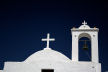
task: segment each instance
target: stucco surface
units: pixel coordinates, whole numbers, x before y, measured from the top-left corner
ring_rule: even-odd
[[[58,52],[51,49],[45,49],[40,51],[39,51],[33,54],[24,61],[22,62],[5,62],[5,64],[3,72],[41,72],[41,69],[54,69],[54,72],[98,72],[95,70],[100,69],[101,65],[99,63],[87,62],[75,62],[71,60],[62,54]]]

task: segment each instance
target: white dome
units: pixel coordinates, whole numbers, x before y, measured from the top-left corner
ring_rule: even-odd
[[[24,61],[26,62],[39,61],[44,61],[48,60],[53,61],[69,61],[71,60],[64,55],[63,54],[49,48],[45,48],[45,49],[37,52],[33,54]]]
[[[82,25],[78,28],[81,29],[89,29],[91,28],[87,25]]]

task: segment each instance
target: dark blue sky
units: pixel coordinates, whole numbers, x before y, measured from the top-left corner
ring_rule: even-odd
[[[45,38],[47,33],[50,33],[52,38],[53,36],[56,40],[55,42],[51,42],[50,45],[51,48],[60,52],[61,52],[70,58],[71,58],[71,33],[70,29],[73,27],[79,27],[84,19],[85,20],[87,21],[89,26],[92,27],[96,26],[97,27],[100,29],[99,34],[99,51],[100,57],[99,59],[102,64],[102,66],[103,72],[106,70],[108,70],[108,59],[107,55],[108,51],[107,45],[108,37],[107,30],[108,32],[108,6],[107,2],[103,1],[93,1],[89,0],[83,1],[71,1],[65,0],[59,1],[54,0],[46,1],[47,0],[41,1],[42,0],[34,1],[30,0],[30,1],[25,0],[27,1],[13,0],[15,1],[8,1],[0,2],[1,3],[0,6],[0,69],[3,69],[3,66],[5,61],[23,61],[33,53],[44,48],[45,46],[45,42],[41,42],[41,38]]]

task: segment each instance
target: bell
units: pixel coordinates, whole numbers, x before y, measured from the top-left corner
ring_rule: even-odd
[[[87,51],[88,50],[88,46],[85,44],[84,43],[83,50]]]

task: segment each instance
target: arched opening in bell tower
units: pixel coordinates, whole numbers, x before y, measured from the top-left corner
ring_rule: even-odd
[[[79,45],[78,43],[79,49],[79,61],[91,61],[91,36],[90,35],[86,33],[83,33],[79,35],[79,41],[78,39]]]

